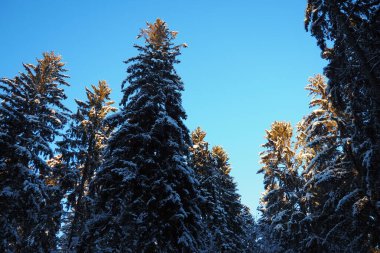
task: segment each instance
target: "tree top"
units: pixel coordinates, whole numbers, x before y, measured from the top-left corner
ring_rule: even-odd
[[[159,18],[157,18],[155,22],[151,23],[147,22],[147,27],[144,29],[142,29],[137,37],[138,38],[144,37],[146,42],[151,45],[156,49],[164,48],[168,46],[170,41],[176,38],[178,32],[169,30],[169,27],[168,27],[166,22]],[[183,43],[182,46],[187,47],[187,44]]]

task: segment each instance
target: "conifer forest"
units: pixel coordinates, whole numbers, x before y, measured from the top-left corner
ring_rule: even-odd
[[[306,0],[304,4],[304,28],[317,46],[325,64],[324,71],[305,80],[310,110],[297,124],[278,120],[255,135],[264,136],[261,154],[255,154],[260,164],[252,164],[251,169],[262,176],[264,182],[251,182],[261,186],[262,194],[256,211],[242,202],[237,182],[230,172],[235,169],[226,150],[219,146],[210,145],[205,129],[199,127],[189,130],[186,124],[187,115],[182,100],[186,84],[176,70],[180,63],[180,55],[188,46],[177,38],[178,33],[164,17],[142,23],[135,42],[127,46],[134,56],[121,62],[125,70],[120,99],[113,101],[111,88],[107,81],[101,80],[81,91],[72,86],[63,56],[53,51],[35,52],[36,61],[28,63],[19,63],[17,76],[0,77],[0,253],[90,252],[225,253],[279,253],[380,252],[380,0]],[[67,92],[70,88],[85,94],[86,100],[75,99],[76,108],[67,107]]]

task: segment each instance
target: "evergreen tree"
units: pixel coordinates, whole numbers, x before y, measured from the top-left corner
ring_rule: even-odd
[[[217,218],[214,222],[218,223],[223,238],[221,238],[219,248],[221,252],[244,252],[246,246],[245,244],[245,236],[243,228],[244,226],[244,220],[242,215],[243,207],[240,201],[240,196],[237,192],[236,184],[230,174],[231,168],[228,155],[221,146],[216,146],[212,148],[212,154],[214,165],[219,175],[218,180],[219,182],[218,187],[216,192],[219,204],[222,211],[222,216]]]
[[[88,232],[83,236],[80,251],[125,252],[198,252],[203,243],[200,234],[202,228],[199,204],[200,197],[197,189],[198,183],[187,161],[190,140],[188,131],[183,122],[186,116],[181,104],[181,93],[183,85],[173,66],[180,61],[177,58],[183,45],[172,45],[177,33],[169,30],[165,22],[157,18],[156,23],[150,24],[141,33],[139,37],[145,37],[145,46],[135,46],[141,54],[126,61],[129,66],[127,70],[129,75],[123,84],[122,110],[113,119],[118,122],[117,129],[110,139],[105,155],[105,162],[93,180],[93,185],[96,198],[92,218],[88,223]],[[128,82],[129,86],[124,86]]]
[[[318,75],[310,79],[310,84],[306,87],[310,92],[312,99],[309,106],[316,108],[300,122],[298,129],[298,145],[303,146],[299,156],[304,168],[303,175],[305,179],[304,192],[304,199],[308,214],[303,223],[307,226],[307,233],[301,247],[311,252],[339,252],[343,251],[354,252],[365,252],[370,249],[366,239],[371,226],[362,223],[359,228],[357,216],[363,207],[359,204],[363,194],[358,183],[359,168],[355,163],[350,147],[347,134],[351,131],[346,122],[349,122],[348,115],[340,113],[331,103],[327,92],[327,86],[322,76]]]
[[[54,190],[50,194],[49,203],[46,205],[52,208],[59,207],[60,212],[59,214],[59,230],[57,234],[58,239],[56,243],[57,244],[57,248],[61,250],[66,249],[67,242],[66,231],[69,223],[70,217],[71,212],[68,212],[67,207],[67,193],[74,188],[75,181],[77,174],[70,168],[66,165],[62,157],[62,154],[59,154],[54,157],[48,160],[47,163],[50,168],[48,179],[46,182],[49,185],[54,185],[55,187],[50,189]],[[59,142],[56,143],[59,144]]]
[[[267,149],[261,153],[261,162],[263,166],[257,173],[264,173],[264,183],[265,191],[261,200],[261,206],[259,210],[263,213],[258,222],[261,234],[261,251],[266,252],[293,252],[296,247],[293,245],[296,238],[293,236],[294,225],[302,214],[301,204],[299,202],[302,182],[299,177],[295,163],[295,153],[291,144],[291,141],[293,129],[289,123],[281,122],[274,122],[271,127],[266,136],[267,142],[262,146]]]
[[[206,251],[211,252],[251,252],[253,219],[248,209],[240,203],[240,197],[237,192],[236,185],[230,175],[231,168],[228,156],[221,146],[213,147],[211,151],[208,148],[208,144],[204,139],[207,134],[198,127],[192,134],[193,147],[191,149],[191,163],[196,173],[200,186],[200,190],[205,200],[202,206],[202,217],[207,229],[208,242]]]
[[[216,196],[216,192],[218,187],[218,182],[219,176],[212,162],[213,158],[209,149],[209,144],[205,141],[206,133],[198,126],[191,134],[192,141],[193,145],[190,149],[190,164],[196,173],[196,177],[199,182],[199,188],[201,195],[204,199],[201,204],[202,220],[205,226],[202,237],[207,238],[205,248],[205,250],[216,251],[218,238],[223,238],[218,227],[218,226],[214,220],[223,215],[220,208],[218,208],[218,200]]]
[[[339,124],[343,125],[344,121],[340,120],[334,109],[329,101],[326,91],[326,85],[323,76],[317,74],[314,78],[310,78],[306,89],[310,91],[311,100],[310,107],[315,108],[312,112],[303,119],[298,125],[297,147],[301,147],[297,157],[303,170],[303,177],[305,180],[303,198],[308,214],[302,223],[307,229],[301,248],[306,249],[311,252],[322,252],[327,250],[327,246],[332,251],[332,247],[327,245],[326,237],[331,229],[339,223],[339,214],[335,212],[335,208],[341,196],[350,191],[350,180],[353,176],[347,168],[345,159],[342,152],[343,148],[341,132],[339,130]],[[334,238],[336,243],[342,247],[343,243]],[[340,186],[337,190],[336,185]]]
[[[0,80],[0,192],[0,252],[46,252],[56,249],[56,234],[60,225],[61,206],[55,195],[59,191],[59,187],[51,178],[52,170],[44,158],[52,157],[53,153],[51,145],[57,135],[67,121],[67,109],[63,106],[62,101],[66,97],[61,86],[67,86],[65,71],[61,58],[53,53],[44,53],[43,58],[38,60],[37,65],[23,64],[25,71],[12,79],[4,78]]]
[[[243,228],[242,226],[243,233],[242,231],[243,237],[243,244],[245,248],[242,252],[253,253],[255,253],[259,251],[259,249],[256,242],[257,238],[257,233],[256,229],[257,227],[254,219],[251,213],[249,208],[247,206],[243,206],[241,214],[243,221]]]
[[[99,81],[98,86],[92,85],[92,91],[86,88],[87,102],[76,100],[78,107],[77,113],[71,116],[73,121],[71,125],[63,139],[59,144],[59,150],[61,154],[68,171],[72,173],[74,184],[72,189],[68,189],[70,192],[67,199],[68,207],[72,209],[72,217],[67,217],[72,220],[68,222],[66,229],[66,234],[65,239],[67,244],[64,247],[71,250],[75,249],[80,235],[83,230],[84,222],[89,211],[88,208],[91,197],[91,191],[89,188],[89,183],[102,162],[102,153],[113,127],[105,120],[108,114],[117,110],[111,106],[114,103],[109,97],[111,90],[105,81]]]
[[[305,26],[317,40],[322,52],[322,57],[330,62],[324,72],[328,79],[327,92],[336,111],[347,116],[344,132],[346,145],[344,152],[352,162],[347,170],[357,174],[354,179],[357,191],[351,202],[351,214],[346,218],[355,220],[354,228],[360,231],[355,239],[346,238],[364,251],[366,247],[378,248],[380,244],[380,168],[380,88],[379,84],[380,70],[379,64],[380,59],[379,34],[379,2],[375,0],[356,1],[350,0],[338,1],[308,0]],[[341,196],[344,202],[345,197]]]

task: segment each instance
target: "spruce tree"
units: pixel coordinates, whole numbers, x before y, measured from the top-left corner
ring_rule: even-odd
[[[53,53],[44,53],[43,58],[37,60],[37,65],[23,64],[25,71],[12,79],[4,78],[0,80],[0,175],[0,252],[46,252],[56,249],[56,235],[60,225],[61,206],[55,195],[59,191],[59,186],[51,179],[52,169],[44,159],[54,156],[51,145],[55,138],[60,132],[67,120],[67,109],[62,105],[62,100],[66,98],[62,86],[67,86],[65,71],[61,58]]]
[[[257,173],[264,173],[264,183],[265,191],[261,200],[261,205],[259,209],[262,213],[262,217],[258,220],[258,225],[260,229],[262,238],[260,244],[262,246],[260,250],[264,252],[292,252],[294,247],[293,227],[295,215],[302,216],[301,204],[299,204],[300,188],[302,183],[298,175],[297,168],[295,164],[295,153],[292,146],[292,134],[293,130],[290,123],[282,122],[274,122],[271,127],[266,136],[267,141],[263,146],[266,150],[261,153],[261,162],[263,166]]]
[[[375,0],[355,1],[348,0],[338,1],[308,0],[305,26],[317,40],[322,52],[322,56],[329,62],[324,72],[328,79],[327,92],[335,109],[340,113],[348,115],[344,130],[345,134],[345,152],[352,162],[348,173],[358,173],[354,179],[358,192],[351,203],[351,216],[346,218],[356,220],[354,227],[362,232],[358,233],[358,238],[349,241],[356,242],[357,248],[362,244],[374,248],[379,247],[380,243],[380,171],[379,167],[380,161],[380,69],[379,65],[380,57],[380,48],[377,42],[380,40],[379,29],[379,2]]]
[[[240,196],[237,192],[236,184],[230,174],[231,169],[228,156],[221,146],[214,146],[211,151],[208,148],[208,144],[205,140],[206,133],[198,127],[192,134],[193,147],[191,149],[191,164],[195,171],[200,184],[200,190],[205,200],[202,206],[202,218],[207,228],[206,233],[208,240],[207,239],[206,251],[211,252],[251,252],[253,219],[247,208],[240,203]]]
[[[84,231],[84,222],[89,211],[88,209],[92,194],[89,188],[89,183],[102,162],[102,153],[113,127],[106,120],[107,115],[112,112],[116,111],[116,108],[112,107],[113,102],[109,97],[111,90],[105,81],[99,81],[97,86],[92,85],[92,90],[86,88],[87,101],[76,100],[78,107],[77,112],[72,115],[72,123],[62,141],[59,142],[59,151],[61,154],[63,162],[67,168],[72,174],[74,183],[71,188],[66,189],[69,193],[67,201],[68,207],[72,210],[71,215],[68,219],[65,230],[66,249],[72,250],[76,248],[80,234]]]
[[[249,208],[247,206],[243,206],[241,213],[241,214],[243,221],[243,228],[242,226],[243,233],[242,231],[243,235],[242,241],[243,240],[242,244],[244,245],[244,250],[241,252],[254,253],[255,253],[259,251],[259,249],[256,242],[257,238],[257,229],[256,231],[257,226],[255,221],[251,213]]]
[[[323,76],[318,75],[309,79],[309,83],[306,87],[312,99],[310,103],[310,107],[315,109],[301,121],[298,125],[297,145],[300,150],[297,157],[303,170],[302,174],[305,180],[304,191],[303,196],[308,214],[304,221],[307,228],[307,232],[302,243],[302,248],[312,252],[320,252],[326,250],[326,244],[324,238],[332,227],[339,223],[337,217],[332,213],[335,209],[336,195],[336,185],[340,185],[339,190],[342,192],[347,191],[347,184],[341,184],[347,180],[349,175],[339,172],[335,165],[342,153],[339,138],[340,133],[338,127],[337,116],[333,109],[326,92],[326,84]]]
[[[358,205],[358,201],[364,196],[358,183],[359,168],[356,164],[348,143],[350,128],[348,115],[339,112],[332,104],[327,92],[327,86],[323,76],[317,74],[314,78],[310,78],[310,83],[306,88],[312,97],[310,104],[315,109],[298,124],[298,145],[302,147],[298,156],[303,168],[303,176],[305,180],[303,200],[308,214],[302,223],[306,226],[305,238],[302,243],[302,248],[312,252],[319,252],[323,251],[332,252],[350,251],[357,252],[364,252],[369,250],[366,237],[371,226],[363,224],[358,228],[358,221],[355,217],[363,206]]]
[[[216,192],[219,204],[223,211],[223,216],[219,217],[214,221],[220,224],[218,224],[223,237],[220,242],[219,248],[220,252],[244,252],[245,248],[244,242],[245,236],[243,228],[244,226],[244,220],[242,215],[243,207],[240,201],[240,196],[237,192],[236,184],[230,174],[231,168],[228,155],[221,146],[216,146],[212,148],[212,154],[214,165],[219,175],[218,179],[219,183]]]
[[[215,222],[219,217],[223,216],[222,209],[217,207],[220,205],[216,192],[218,188],[218,183],[219,175],[212,162],[213,160],[211,153],[209,149],[209,145],[207,141],[205,141],[206,133],[198,126],[191,134],[192,141],[193,145],[190,149],[190,164],[196,173],[196,177],[199,182],[199,189],[203,198],[203,200],[200,207],[202,212],[202,218],[205,228],[203,231],[203,236],[206,240],[205,250],[216,251],[218,246],[217,245],[218,238],[223,238],[221,232],[218,228],[218,224]]]
[[[105,154],[105,162],[94,178],[93,183],[96,198],[93,209],[94,213],[88,223],[88,233],[83,235],[80,251],[125,252],[198,252],[203,243],[200,234],[202,228],[199,204],[200,195],[197,189],[198,183],[194,176],[194,171],[189,167],[187,159],[190,142],[189,133],[183,122],[187,117],[181,105],[181,93],[183,89],[183,84],[173,65],[179,62],[178,58],[182,45],[174,45],[173,41],[177,33],[169,30],[165,22],[158,18],[154,24],[148,24],[147,29],[142,30],[139,36],[145,38],[145,46],[136,45],[139,55],[128,60],[128,77],[123,83],[123,98],[121,104],[121,111],[113,118],[117,124],[117,129],[110,138]]]

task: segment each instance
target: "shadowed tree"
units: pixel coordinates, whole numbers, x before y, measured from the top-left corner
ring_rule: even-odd
[[[295,153],[292,146],[292,138],[293,130],[290,123],[282,122],[273,122],[271,129],[266,131],[266,137],[267,141],[263,146],[266,150],[261,153],[261,162],[263,166],[257,173],[264,173],[264,183],[265,191],[261,200],[261,205],[259,209],[262,213],[262,217],[259,219],[258,223],[262,236],[260,244],[262,252],[291,252],[295,248],[297,243],[295,235],[293,232],[295,230],[294,225],[302,214],[302,207],[299,202],[301,192],[300,189],[302,182],[298,176],[297,167],[295,163]]]
[[[86,88],[87,102],[76,100],[78,107],[77,113],[72,115],[72,123],[62,141],[58,143],[59,147],[59,151],[62,155],[63,163],[71,173],[73,177],[74,184],[71,189],[67,189],[69,193],[67,201],[68,205],[72,210],[72,214],[66,222],[64,238],[66,242],[65,248],[72,250],[76,248],[79,237],[83,230],[84,226],[84,222],[89,212],[88,208],[92,193],[89,188],[89,183],[102,162],[102,153],[113,127],[107,123],[106,118],[111,112],[115,112],[116,108],[112,107],[113,102],[109,97],[111,90],[105,81],[99,81],[97,86],[92,85],[92,91]]]
[[[197,189],[198,183],[194,176],[194,171],[189,166],[187,161],[190,139],[188,130],[182,121],[187,117],[181,105],[181,93],[183,89],[183,84],[173,65],[179,62],[178,58],[182,45],[174,45],[173,41],[177,33],[169,30],[165,22],[157,18],[155,23],[142,30],[139,36],[145,38],[145,46],[136,45],[139,55],[128,60],[128,77],[123,83],[123,97],[120,112],[113,118],[117,128],[110,138],[105,154],[105,161],[92,182],[96,198],[94,204],[92,218],[88,223],[88,232],[83,236],[80,249],[88,252],[96,250],[104,252],[197,252],[202,248],[203,240],[200,236],[202,228],[199,204],[200,196]]]
[[[340,252],[344,250],[350,252],[365,252],[369,251],[368,239],[371,229],[371,225],[362,223],[363,211],[367,206],[361,201],[365,196],[358,179],[360,167],[355,164],[355,160],[347,134],[351,132],[349,121],[349,115],[340,112],[332,105],[327,92],[327,86],[322,75],[317,75],[313,78],[310,78],[310,82],[306,88],[312,97],[310,104],[315,109],[299,123],[298,128],[297,145],[301,147],[298,157],[299,162],[303,168],[303,176],[305,181],[303,199],[308,214],[302,222],[306,228],[305,235],[301,248],[306,249],[311,252]]]
[[[355,217],[358,229],[366,228],[367,232],[359,233],[367,238],[358,240],[357,247],[362,243],[374,248],[379,247],[380,207],[380,84],[380,54],[379,11],[380,3],[376,0],[367,0],[363,1],[351,0],[337,1],[309,0],[307,4],[305,25],[316,39],[322,51],[322,56],[329,62],[324,72],[328,79],[327,93],[330,97],[332,103],[337,112],[347,115],[346,129],[341,129],[344,133],[346,140],[346,148],[345,152],[356,166],[351,167],[352,172],[358,172],[354,179],[359,191],[351,205],[352,213]]]
[[[61,134],[59,130],[63,128],[67,120],[68,111],[62,104],[62,100],[66,98],[62,86],[67,86],[65,71],[61,58],[53,53],[44,53],[43,58],[37,60],[37,65],[23,64],[25,71],[12,79],[4,78],[0,80],[0,211],[0,252],[47,252],[56,248],[56,235],[60,226],[61,206],[56,194],[60,192],[59,185],[52,180],[53,171],[44,158],[49,158],[53,156],[51,145],[55,137]]]
[[[206,226],[205,235],[207,237],[206,252],[252,252],[253,234],[252,235],[253,223],[253,219],[247,208],[241,204],[239,195],[235,183],[230,175],[231,168],[227,153],[219,146],[213,147],[211,151],[208,148],[208,144],[204,139],[207,134],[198,127],[192,134],[193,147],[190,148],[191,154],[190,164],[196,172],[197,178],[200,183],[200,190],[204,199],[202,207],[202,219]]]

